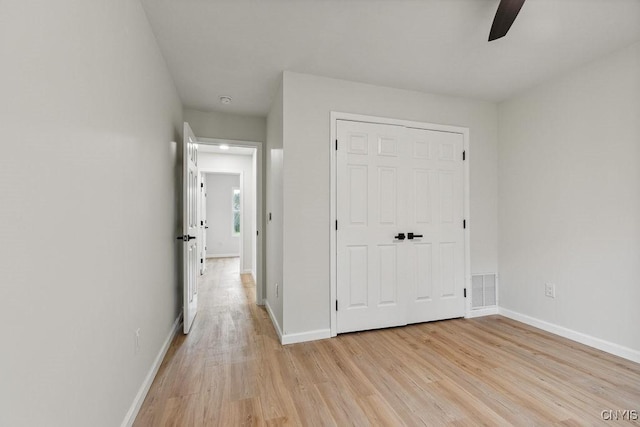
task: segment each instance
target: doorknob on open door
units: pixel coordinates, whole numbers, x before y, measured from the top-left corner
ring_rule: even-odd
[[[403,233],[399,233],[398,235],[394,237],[395,239],[400,240],[401,240],[401,241],[405,239],[405,234]]]
[[[184,236],[179,236],[178,235],[177,240],[182,240],[186,242],[192,240],[192,239],[196,239],[196,236],[186,235],[182,235]]]

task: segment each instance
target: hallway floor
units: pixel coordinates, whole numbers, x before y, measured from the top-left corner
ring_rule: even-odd
[[[255,287],[250,277],[238,275],[238,259],[208,260],[208,270],[199,287],[199,311],[190,334],[176,336],[136,420],[135,426],[346,425],[583,425],[612,424],[603,420],[602,412],[609,410],[640,410],[640,365],[619,358],[499,316],[465,320],[461,319],[351,334],[314,342],[281,346],[266,311],[255,305]],[[637,421],[618,421],[614,424],[637,425]]]

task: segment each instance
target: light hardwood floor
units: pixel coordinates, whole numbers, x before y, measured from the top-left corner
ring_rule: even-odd
[[[282,347],[265,310],[255,305],[254,285],[248,276],[239,277],[236,258],[208,262],[209,272],[200,283],[199,310],[191,334],[176,336],[136,420],[135,426],[345,425],[490,425],[640,425],[639,421],[602,421],[602,410],[640,410],[640,365],[610,355],[499,316],[467,320],[461,319],[344,335],[331,339]]]

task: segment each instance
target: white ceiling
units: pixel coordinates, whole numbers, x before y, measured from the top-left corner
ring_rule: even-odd
[[[499,0],[142,0],[143,4],[184,104],[188,108],[266,116],[282,70],[288,70],[385,86],[494,101],[501,101],[558,73],[583,64],[640,40],[640,0],[527,0],[506,38],[488,43],[487,37]],[[221,95],[233,96],[233,104],[226,106],[218,103]]]

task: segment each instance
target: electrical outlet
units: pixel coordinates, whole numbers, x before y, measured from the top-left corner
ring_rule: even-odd
[[[555,298],[555,285],[552,283],[545,283],[545,295],[546,297]]]
[[[279,285],[277,282],[275,285],[275,294],[277,298],[279,294]]]
[[[139,352],[140,348],[140,335],[141,329],[139,328],[137,328],[134,333],[135,337],[135,354],[137,354]]]

